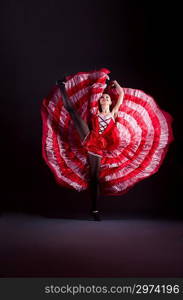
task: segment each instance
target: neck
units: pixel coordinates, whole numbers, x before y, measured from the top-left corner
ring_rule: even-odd
[[[109,113],[110,113],[109,107],[105,108],[102,108],[102,113],[108,114]]]

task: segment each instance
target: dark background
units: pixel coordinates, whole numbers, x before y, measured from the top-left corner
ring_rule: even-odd
[[[167,2],[159,4],[155,2],[141,1],[93,1],[62,1],[56,0],[34,1],[16,1],[9,0],[1,2],[0,34],[1,44],[0,52],[1,84],[1,98],[0,109],[1,133],[1,209],[7,211],[22,211],[34,213],[44,213],[48,212],[68,215],[87,212],[90,206],[87,192],[79,193],[64,189],[56,184],[53,175],[42,159],[41,150],[42,126],[40,111],[41,102],[57,79],[61,78],[65,74],[70,74],[81,71],[87,71],[104,67],[111,69],[111,78],[118,80],[121,86],[141,89],[155,98],[162,109],[171,113],[174,119],[173,127],[175,140],[171,146],[165,160],[158,173],[138,184],[126,195],[115,197],[104,197],[100,199],[100,206],[103,211],[121,214],[126,213],[142,213],[155,216],[164,215],[178,218],[183,216],[181,195],[183,174],[182,147],[182,98],[181,94],[182,82],[181,65],[182,61],[181,46],[181,22],[180,7]]]

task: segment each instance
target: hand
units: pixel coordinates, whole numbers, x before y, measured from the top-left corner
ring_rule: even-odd
[[[113,85],[120,94],[124,94],[124,90],[123,89],[115,79],[112,83],[112,87]]]

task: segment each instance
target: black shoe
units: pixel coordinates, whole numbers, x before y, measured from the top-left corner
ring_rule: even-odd
[[[101,218],[98,210],[95,210],[91,212],[92,216],[93,217],[95,221],[101,221]]]
[[[58,80],[56,81],[56,85],[63,86],[65,86],[64,81],[65,83],[64,77],[62,80]]]
[[[63,84],[67,81],[66,78],[67,75],[66,75],[64,76],[60,79],[56,80],[56,85],[61,85],[61,86],[66,84]]]

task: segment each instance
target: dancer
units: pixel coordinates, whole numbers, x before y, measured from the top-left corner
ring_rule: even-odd
[[[117,81],[112,81],[107,86],[106,82],[109,78],[110,71],[104,68],[103,69],[86,72],[82,72],[66,77],[64,82],[58,82],[52,89],[50,93],[43,101],[41,110],[43,125],[42,154],[44,159],[54,174],[56,180],[59,185],[79,191],[89,189],[92,197],[92,204],[91,211],[95,220],[99,220],[98,199],[100,188],[100,195],[121,195],[125,193],[139,181],[148,177],[157,172],[163,161],[169,146],[173,139],[171,124],[172,120],[171,115],[161,109],[153,98],[140,90],[123,87],[123,89]]]
[[[102,150],[113,147],[119,139],[118,134],[114,135],[115,129],[117,129],[115,125],[115,118],[117,117],[119,108],[123,101],[124,94],[123,89],[116,80],[112,82],[112,86],[115,87],[119,95],[116,105],[113,108],[111,112],[110,109],[112,102],[110,95],[106,93],[103,93],[99,100],[99,105],[101,109],[101,112],[98,112],[96,116],[94,114],[93,118],[95,118],[93,122],[93,126],[91,132],[87,124],[75,110],[69,100],[65,90],[65,86],[63,81],[59,81],[57,82],[60,87],[61,94],[63,102],[65,108],[69,113],[80,136],[83,145],[88,151],[88,161],[90,168],[90,192],[92,196],[92,205],[91,212],[95,220],[100,220],[99,210],[97,208],[97,200],[99,196],[100,185],[99,180],[100,163],[102,156]],[[103,139],[103,145],[101,142],[100,147],[96,148],[96,142]],[[110,127],[110,131],[106,130],[111,122],[114,124]],[[113,131],[113,136],[109,133]],[[113,139],[110,138],[113,137]]]

